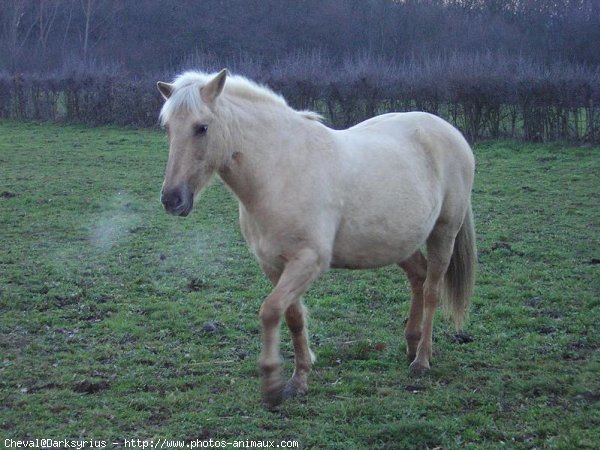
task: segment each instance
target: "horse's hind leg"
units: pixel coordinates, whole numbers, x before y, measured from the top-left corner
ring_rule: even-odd
[[[423,308],[422,331],[421,337],[417,348],[415,360],[410,364],[410,373],[415,376],[419,376],[425,373],[430,367],[430,361],[432,353],[432,335],[433,321],[438,300],[442,289],[444,277],[450,262],[453,250],[456,232],[455,234],[446,226],[442,224],[437,224],[427,241],[427,272],[425,281],[423,287]]]
[[[421,251],[419,250],[410,257],[398,265],[405,271],[411,287],[412,295],[408,320],[405,329],[405,335],[407,347],[407,356],[410,363],[415,359],[419,342],[421,338],[421,334],[423,311],[423,287],[427,272],[427,262]]]

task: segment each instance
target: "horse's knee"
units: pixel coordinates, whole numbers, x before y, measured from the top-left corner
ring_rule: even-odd
[[[259,313],[259,318],[264,329],[265,328],[271,328],[276,327],[279,323],[281,319],[282,313],[281,307],[277,305],[269,303],[266,300],[261,307]]]
[[[410,344],[418,343],[420,340],[422,335],[421,331],[407,330],[404,333],[406,341]]]
[[[281,360],[278,358],[270,358],[266,357],[260,359],[258,363],[259,368],[262,374],[268,376],[279,373],[281,366]]]

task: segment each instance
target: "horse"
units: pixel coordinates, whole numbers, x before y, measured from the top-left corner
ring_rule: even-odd
[[[411,303],[404,333],[410,374],[419,378],[431,368],[433,319],[438,301],[459,330],[466,314],[473,288],[476,260],[475,234],[471,203],[471,192],[474,176],[474,158],[471,148],[460,132],[442,118],[423,112],[391,113],[376,116],[343,131],[326,127],[320,115],[310,111],[298,111],[289,106],[284,98],[265,86],[223,69],[220,73],[184,72],[171,83],[157,82],[158,89],[164,100],[159,118],[168,135],[169,153],[160,198],[168,214],[187,217],[202,190],[216,173],[238,200],[240,230],[273,288],[260,307],[259,314],[262,330],[259,364],[263,401],[267,407],[275,407],[284,399],[307,394],[309,373],[315,359],[309,344],[303,295],[317,278],[330,268],[368,269],[397,264],[406,272],[411,288]],[[283,318],[289,327],[294,349],[294,373],[287,383],[282,381],[279,330]]]

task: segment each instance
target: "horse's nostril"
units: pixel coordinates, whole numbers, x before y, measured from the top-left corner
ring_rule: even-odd
[[[180,207],[183,201],[181,196],[178,191],[173,191],[169,192],[163,192],[161,196],[161,201],[167,210],[175,210]]]
[[[191,210],[193,203],[193,196],[191,191],[185,184],[172,189],[161,191],[161,201],[166,211],[172,214],[180,216],[187,216]]]

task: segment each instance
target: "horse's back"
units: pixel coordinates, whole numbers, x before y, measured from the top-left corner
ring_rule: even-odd
[[[341,132],[346,152],[367,166],[371,164],[380,167],[382,176],[392,170],[396,173],[395,178],[403,177],[408,181],[412,180],[430,185],[432,189],[438,188],[444,190],[462,188],[470,192],[474,169],[474,158],[470,147],[460,132],[452,125],[437,116],[423,112],[409,112],[384,114],[367,120]]]
[[[360,135],[373,136],[377,135],[395,139],[398,146],[395,150],[400,152],[409,150],[415,146],[420,151],[440,151],[451,152],[456,156],[466,156],[466,160],[472,160],[472,153],[468,144],[460,132],[448,122],[438,116],[424,112],[408,112],[404,113],[389,113],[380,115],[364,121],[342,132],[354,137]]]
[[[472,150],[460,131],[440,117],[424,112],[397,113],[389,120],[382,123],[382,128],[386,128],[386,132],[398,137],[399,142],[404,142],[408,139],[409,143],[407,147],[426,156],[428,170],[444,197],[444,203],[440,212],[440,216],[447,220],[451,220],[451,216],[462,209],[470,200],[470,194],[473,182],[475,162]],[[463,215],[458,213],[461,221]]]
[[[446,173],[451,174],[457,170],[468,179],[474,168],[474,159],[470,147],[460,132],[446,121],[432,114],[421,112],[409,112],[407,113],[390,113],[377,116],[360,123],[346,130],[338,132],[338,142],[342,153],[350,160],[360,161],[364,165],[379,165],[417,175],[424,183],[431,177],[443,178]]]

